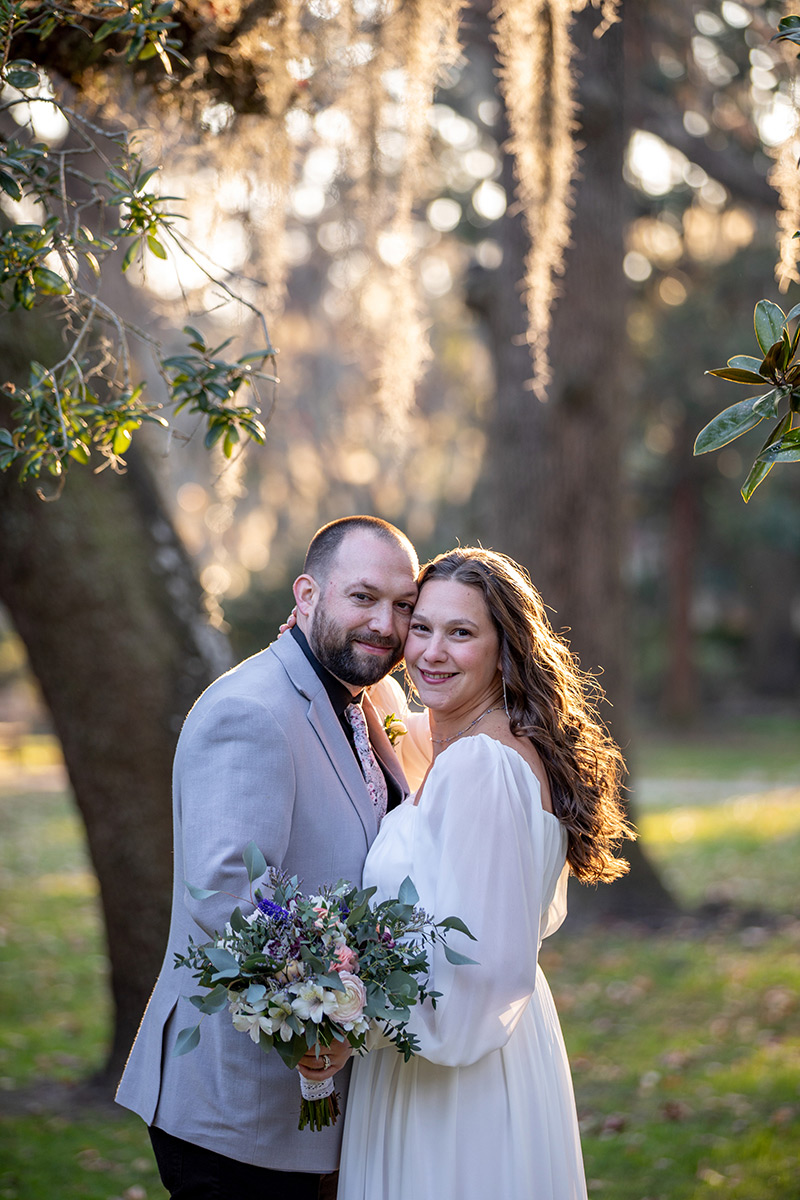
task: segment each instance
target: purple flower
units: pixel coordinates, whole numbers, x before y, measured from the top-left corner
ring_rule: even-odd
[[[287,909],[268,899],[261,899],[258,903],[258,910],[271,919],[280,924],[286,924],[290,919],[290,915]]]

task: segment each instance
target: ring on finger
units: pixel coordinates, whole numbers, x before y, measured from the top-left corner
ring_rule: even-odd
[[[324,1054],[322,1059],[324,1067],[326,1070],[330,1068],[331,1064],[331,1060],[330,1055]]]

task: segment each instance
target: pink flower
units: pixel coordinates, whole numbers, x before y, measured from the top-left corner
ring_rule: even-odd
[[[330,966],[330,970],[337,972],[347,971],[348,972],[356,972],[358,964],[358,956],[356,951],[343,944],[336,948],[335,956]]]
[[[324,906],[314,906],[313,911],[318,914],[318,919],[313,923],[317,929],[323,929],[325,921],[329,915],[329,909]]]
[[[330,1018],[340,1024],[346,1027],[350,1026],[361,1017],[367,999],[365,987],[361,980],[355,975],[347,971],[341,971],[339,977],[344,987],[344,991],[335,993],[337,1003],[335,1008],[329,1011]]]

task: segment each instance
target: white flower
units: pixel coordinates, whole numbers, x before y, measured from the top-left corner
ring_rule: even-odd
[[[254,1043],[258,1044],[262,1030],[267,1034],[272,1034],[273,1028],[271,1020],[263,1014],[256,1012],[239,1011],[233,1015],[233,1026],[239,1032],[247,1032]]]
[[[339,978],[344,987],[344,991],[334,993],[336,997],[336,1007],[328,1012],[331,1018],[346,1029],[352,1029],[355,1023],[361,1018],[367,998],[366,990],[362,981],[355,975],[347,971],[340,971]]]
[[[296,997],[292,1002],[292,1011],[302,1020],[310,1019],[315,1023],[321,1022],[324,1016],[331,1013],[336,1007],[336,993],[317,984],[310,983],[298,989]]]
[[[294,1035],[292,1028],[286,1022],[287,1017],[292,1015],[292,1005],[286,992],[280,992],[273,995],[269,1002],[269,1016],[272,1027],[272,1032],[280,1036],[281,1040],[289,1043]]]

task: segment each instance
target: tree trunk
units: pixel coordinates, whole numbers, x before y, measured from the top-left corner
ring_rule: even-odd
[[[107,942],[115,1031],[101,1082],[111,1086],[118,1079],[161,962],[168,929],[171,882],[171,760],[182,719],[201,690],[229,664],[226,644],[206,623],[192,567],[160,503],[145,462],[131,454],[129,472],[121,478],[107,471],[98,476],[75,467],[59,501],[47,504],[9,473],[0,476],[0,596],[24,642],[60,740],[75,797],[86,827],[90,854],[99,882]]]
[[[472,281],[470,303],[483,314],[495,366],[495,394],[487,420],[487,453],[482,489],[486,500],[480,532],[483,543],[504,551],[526,565],[553,613],[554,628],[567,630],[570,643],[586,672],[602,671],[601,681],[611,706],[603,704],[603,716],[623,750],[630,744],[629,622],[621,569],[628,531],[621,462],[626,426],[624,378],[626,294],[622,272],[625,193],[622,170],[625,141],[622,26],[613,26],[599,41],[593,37],[598,12],[591,8],[575,20],[573,33],[580,56],[581,151],[572,234],[562,293],[555,307],[550,351],[553,375],[548,400],[541,404],[525,386],[532,370],[522,336],[526,321],[518,283],[527,248],[527,233],[513,206],[502,223],[502,267]],[[610,888],[599,889],[590,900],[591,911],[643,916],[674,910],[674,904],[637,844],[628,848],[632,874]],[[513,190],[512,165],[506,156],[503,181],[510,196]],[[577,888],[573,907],[584,907]]]

